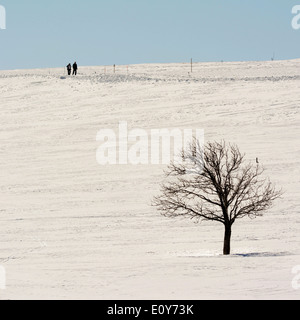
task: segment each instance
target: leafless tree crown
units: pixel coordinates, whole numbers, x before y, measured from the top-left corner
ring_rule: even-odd
[[[236,145],[228,145],[224,142],[213,142],[209,143],[204,146],[200,146],[198,141],[194,141],[187,149],[182,151],[183,163],[171,163],[166,172],[166,181],[162,186],[161,195],[154,199],[153,204],[158,207],[162,214],[169,217],[186,216],[200,220],[210,220],[217,221],[230,226],[238,219],[246,217],[254,218],[262,215],[264,211],[270,208],[274,200],[281,195],[281,191],[277,191],[268,179],[263,177],[264,170],[262,166],[256,163],[254,164],[246,163],[245,156],[241,153]]]

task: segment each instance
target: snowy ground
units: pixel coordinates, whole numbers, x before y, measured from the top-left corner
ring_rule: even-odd
[[[299,197],[300,149],[299,145],[300,125],[300,60],[292,61],[194,64],[194,73],[189,74],[189,64],[139,65],[127,67],[118,65],[115,75],[111,67],[83,67],[79,69],[79,76],[61,80],[63,69],[0,71],[0,156],[0,264],[6,269],[6,290],[0,290],[0,299],[299,299],[300,291],[292,288],[292,269],[300,263],[300,216]],[[284,189],[285,194],[263,218],[239,221],[233,226],[232,256],[222,257],[223,226],[215,223],[195,224],[188,220],[174,220],[163,217],[150,205],[152,196],[158,192],[164,166],[152,165],[100,166],[96,161],[96,151],[100,144],[95,139],[98,131],[105,128],[117,130],[119,121],[127,121],[129,128],[153,129],[166,128],[204,128],[206,141],[223,139],[237,143],[250,161],[258,157],[266,168],[271,180]]]

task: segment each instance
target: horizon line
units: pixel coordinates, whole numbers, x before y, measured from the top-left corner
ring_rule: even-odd
[[[200,64],[219,63],[223,64],[230,63],[245,63],[250,62],[248,63],[255,62],[284,62],[300,60],[300,56],[299,58],[283,59],[274,59],[273,61],[271,57],[271,59],[261,60],[231,60],[209,61],[192,61],[193,64]],[[160,65],[181,64],[186,64],[190,65],[191,63],[191,59],[190,61],[178,62],[143,62],[139,63],[123,64],[114,64],[86,65],[82,65],[78,64],[79,66],[84,68],[87,67],[97,67],[120,66],[129,66],[150,65]],[[54,67],[42,67],[26,68],[26,67],[11,69],[1,69],[0,67],[0,72],[4,71],[35,70],[43,70],[56,69],[65,68],[65,66],[58,66]]]

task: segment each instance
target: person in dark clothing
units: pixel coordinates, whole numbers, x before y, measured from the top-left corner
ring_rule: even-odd
[[[73,75],[77,75],[77,73],[78,67],[76,61],[73,65]]]
[[[72,75],[71,74],[72,67],[70,63],[67,65],[67,66],[68,75]]]

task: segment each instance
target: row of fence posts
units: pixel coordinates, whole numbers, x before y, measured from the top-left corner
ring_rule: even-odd
[[[193,59],[191,59],[191,74],[193,71]],[[114,63],[113,68],[113,72],[115,75],[116,71],[116,66]],[[104,74],[106,74],[107,70],[107,66],[104,66]],[[129,67],[127,64],[126,71],[127,69],[127,74],[129,74]]]
[[[193,73],[193,58],[191,58],[190,65],[190,73]],[[113,68],[113,72],[115,75],[116,71],[116,66],[114,63]],[[273,53],[273,55],[271,59],[271,61],[274,61],[275,59],[275,53]],[[127,64],[127,75],[129,72],[129,67]],[[106,65],[104,68],[104,74],[106,74]],[[223,62],[223,61],[224,60],[220,61]]]

